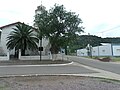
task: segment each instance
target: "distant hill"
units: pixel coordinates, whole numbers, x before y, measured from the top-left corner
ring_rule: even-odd
[[[101,38],[103,39],[103,43],[120,43],[120,37],[111,37],[107,38]]]
[[[102,44],[100,43],[120,43],[120,37],[111,37],[103,38],[93,35],[80,35],[82,36],[78,36],[76,41],[68,47],[71,47],[69,48],[71,52],[73,52],[78,49],[86,48],[87,44],[89,44],[93,46],[94,48],[94,46],[98,46]]]

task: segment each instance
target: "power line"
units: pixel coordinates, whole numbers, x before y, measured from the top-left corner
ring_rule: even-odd
[[[105,30],[101,32],[97,32],[99,33],[102,33],[113,30],[120,27],[120,26],[117,26],[110,29],[106,30]]]

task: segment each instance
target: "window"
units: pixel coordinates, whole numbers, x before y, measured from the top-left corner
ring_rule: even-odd
[[[120,52],[120,49],[116,49],[116,51]]]
[[[102,52],[105,52],[105,50],[102,50]]]

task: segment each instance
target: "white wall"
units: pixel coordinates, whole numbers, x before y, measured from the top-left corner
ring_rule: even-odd
[[[18,59],[23,60],[40,60],[40,56],[22,56]],[[52,60],[51,56],[47,55],[48,56],[42,56],[42,60],[50,60],[51,59]],[[60,55],[57,54],[56,60],[61,60],[65,57],[64,56]]]
[[[39,60],[40,58],[40,56],[21,56],[20,60]],[[42,60],[49,59],[49,56],[42,56]]]
[[[43,48],[42,55],[48,55],[49,47],[49,40],[45,38],[42,38],[42,46]],[[40,40],[38,44],[37,44],[39,48],[40,46]],[[34,31],[33,32],[34,34],[38,34]],[[39,50],[38,49],[38,51],[39,51]]]
[[[15,25],[10,25],[12,26],[8,26],[2,29],[1,38],[1,45],[0,45],[3,51],[3,54],[4,52],[7,56],[7,50],[8,52],[6,44],[7,42],[7,38],[9,34],[13,31],[15,30],[12,28],[16,28]],[[45,52],[49,42],[47,39],[42,39],[42,45],[44,49],[43,48],[42,55],[43,55],[47,54]],[[10,51],[10,56],[11,54],[14,55],[15,54],[15,50],[14,49]],[[35,33],[34,31],[33,33]]]
[[[77,56],[87,56],[87,50],[85,49],[81,49],[77,50]]]
[[[113,45],[113,56],[120,56],[120,45]]]
[[[99,56],[99,46],[95,47],[93,47],[92,50],[92,56]]]
[[[8,51],[6,56],[0,56],[0,61],[5,61],[10,59],[9,52],[10,51]]]
[[[48,47],[50,47],[49,44],[49,40],[44,38],[41,40],[43,41],[42,44],[43,48],[42,55],[48,55],[48,52],[50,48]]]
[[[107,45],[99,46],[99,56],[112,56],[111,44],[109,44]]]
[[[94,47],[92,49],[92,56],[112,56],[112,49],[111,44],[106,44],[106,45]],[[87,50],[85,49],[81,49],[77,50],[77,56],[87,56]],[[113,45],[114,49],[113,47],[114,51],[113,49],[114,53],[113,51],[114,55],[119,55],[120,55],[120,46],[119,45],[119,50],[115,52],[116,49],[118,49],[118,47],[114,47]],[[119,54],[118,54],[118,53],[119,53]]]
[[[10,26],[6,27],[2,29],[1,40],[1,46],[5,54],[6,53],[7,55],[7,50],[8,52],[6,44],[7,42],[7,38],[11,31],[13,31],[13,29],[11,29],[16,27],[14,26]],[[15,53],[11,51],[12,55],[13,54]]]

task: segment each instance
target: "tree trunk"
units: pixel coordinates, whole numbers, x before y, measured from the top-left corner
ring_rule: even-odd
[[[15,47],[15,53],[14,58],[18,58],[18,51]]]
[[[57,54],[52,54],[52,59],[53,61],[57,60]]]
[[[25,56],[26,44],[26,39],[24,42],[24,46],[21,52],[21,55],[24,56]]]
[[[51,45],[51,46],[50,50],[52,55],[52,59],[53,61],[57,59],[57,55],[59,51],[59,48],[55,45]]]
[[[65,55],[68,55],[67,45],[66,47],[65,45]]]

